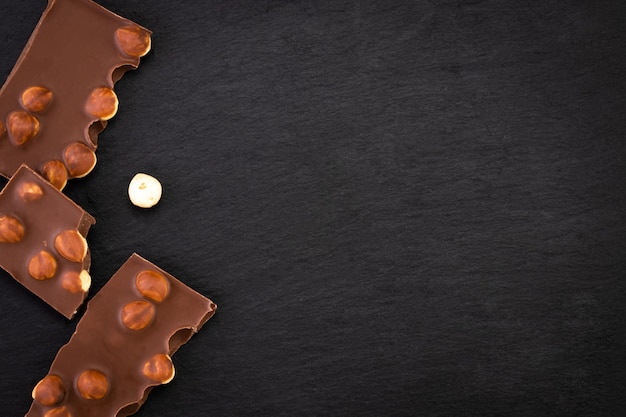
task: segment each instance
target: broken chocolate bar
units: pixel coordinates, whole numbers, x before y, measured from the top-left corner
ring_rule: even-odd
[[[69,319],[73,316],[86,297],[91,281],[88,271],[90,266],[90,258],[87,243],[85,238],[91,225],[95,224],[95,219],[40,176],[26,166],[22,166],[7,184],[0,194],[0,266],[27,288]]]
[[[146,400],[151,388],[172,381],[175,369],[170,358],[175,351],[192,337],[215,312],[215,304],[151,263],[134,253],[89,303],[86,311],[69,342],[60,349],[47,375],[34,387],[32,395],[34,400],[26,417],[84,417],[124,417],[135,413]]]
[[[137,67],[141,57],[149,51],[151,46],[150,31],[105,9],[89,0],[49,0],[48,5],[22,53],[0,92],[0,175],[10,178],[22,163],[41,174],[59,189],[63,189],[68,178],[78,178],[87,175],[96,165],[97,137],[117,111],[118,101],[113,89],[114,84],[126,71]]]

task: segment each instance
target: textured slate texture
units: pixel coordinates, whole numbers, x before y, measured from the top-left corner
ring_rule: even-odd
[[[97,168],[88,178],[70,183],[65,192],[98,219],[90,234],[94,294],[134,250],[218,303],[218,313],[174,358],[178,376],[169,386],[155,389],[137,416],[619,416],[623,412],[626,377],[624,324],[626,317],[626,3],[617,0],[581,1],[378,1],[194,0],[176,1],[108,0],[101,4],[154,30],[153,52],[117,84],[121,110],[100,137]],[[74,326],[0,272],[0,409],[3,416],[21,416],[29,409],[31,387],[45,374],[58,348],[70,338]],[[45,6],[43,0],[4,1],[0,20],[0,77],[8,74]],[[130,178],[140,170],[159,177],[165,189],[161,204],[148,212],[132,207],[124,193]]]

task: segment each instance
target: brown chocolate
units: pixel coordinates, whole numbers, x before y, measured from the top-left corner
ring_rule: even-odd
[[[147,395],[153,387],[169,382],[174,376],[174,369],[171,358],[174,352],[191,338],[215,312],[216,305],[169,274],[134,253],[89,303],[86,311],[69,342],[60,349],[47,375],[34,388],[32,405],[26,417],[54,416],[61,415],[69,417],[124,417],[135,413],[147,399]]]
[[[7,184],[0,194],[0,265],[19,282],[66,317],[71,319],[85,299],[91,280],[88,272],[90,265],[90,258],[85,238],[91,226],[96,220],[40,176],[26,166],[22,166]]]
[[[118,101],[113,89],[114,84],[127,70],[136,68],[140,60],[150,49],[150,31],[105,9],[89,0],[49,0],[48,5],[22,53],[0,92],[0,175],[10,178],[22,163],[41,174],[61,190],[68,179],[83,177],[92,170],[96,162],[95,153],[98,135],[117,111]]]

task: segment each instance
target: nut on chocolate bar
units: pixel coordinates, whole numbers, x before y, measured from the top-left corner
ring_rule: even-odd
[[[90,259],[86,236],[90,227],[95,221],[92,217],[42,177],[24,165],[15,174],[0,193],[0,266],[23,285],[68,318],[72,317],[84,300],[91,284],[91,278],[89,274]]]
[[[55,416],[124,417],[135,413],[147,399],[148,394],[153,387],[170,382],[176,376],[171,356],[197,332],[214,313],[217,305],[155,265],[134,253],[94,297],[89,303],[86,311],[69,342],[60,349],[48,372],[33,390],[33,402],[26,417]]]
[[[135,23],[109,11],[90,0],[50,0],[21,55],[0,91],[0,175],[10,178],[23,163],[50,181],[57,189],[63,189],[68,179],[85,177],[96,165],[95,153],[99,133],[106,127],[106,122],[117,113],[119,103],[113,87],[125,72],[138,66],[141,58],[151,49],[151,32]]]

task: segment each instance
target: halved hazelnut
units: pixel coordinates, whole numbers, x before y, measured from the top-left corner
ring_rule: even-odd
[[[119,102],[115,93],[113,90],[107,87],[101,87],[92,90],[86,102],[85,109],[88,114],[101,120],[109,120],[116,114]]]
[[[55,275],[57,267],[57,262],[53,255],[46,251],[42,250],[37,254],[30,259],[28,266],[28,271],[30,275],[34,278],[38,280],[44,280],[52,278]]]
[[[116,30],[115,36],[117,44],[121,51],[131,57],[139,58],[147,54],[151,48],[151,40],[150,33],[143,29],[137,26],[126,26],[128,27],[123,27]]]
[[[82,270],[80,273],[73,271],[69,271],[65,273],[61,276],[61,284],[63,288],[67,291],[71,293],[86,293],[89,289],[91,285],[91,277],[86,270]]]
[[[46,109],[53,99],[53,95],[51,91],[47,88],[39,86],[33,86],[28,88],[23,92],[21,97],[21,101],[23,108],[29,111],[37,113],[42,111]]]
[[[24,226],[20,220],[10,215],[0,215],[0,243],[16,243],[21,241],[24,235],[25,230]]]
[[[155,316],[155,308],[152,303],[142,300],[127,303],[122,309],[121,314],[121,319],[125,326],[132,330],[138,331],[148,326],[153,320]]]
[[[94,151],[85,144],[77,142],[67,146],[64,151],[64,159],[69,175],[74,178],[82,178],[91,172],[96,165],[97,159]]]
[[[136,278],[136,286],[141,295],[155,302],[159,303],[165,299],[169,295],[170,289],[169,281],[161,274],[155,271],[146,270],[139,273]]]
[[[39,131],[40,125],[38,119],[27,112],[21,111],[14,111],[9,114],[7,118],[7,128],[11,141],[17,146],[21,145],[36,136]]]
[[[48,375],[39,381],[32,391],[32,397],[35,401],[44,406],[54,406],[59,404],[64,400],[66,393],[66,389],[61,378],[55,375]]]
[[[175,377],[175,370],[171,358],[165,354],[157,354],[150,359],[144,364],[143,373],[146,377],[155,382],[162,384],[168,383]]]
[[[44,417],[72,417],[71,413],[70,413],[65,406],[61,406],[48,410],[44,415]]]
[[[45,163],[42,168],[42,175],[56,188],[60,190],[64,188],[67,183],[68,176],[66,168],[63,162],[57,160],[53,160]]]
[[[109,382],[106,376],[102,372],[95,370],[88,370],[81,373],[76,383],[77,389],[81,396],[86,399],[101,399],[106,395],[109,389]]]
[[[67,230],[58,234],[55,239],[54,245],[59,254],[64,258],[72,262],[82,262],[87,253],[87,248],[88,248],[86,240],[77,230]]]
[[[31,182],[27,182],[20,185],[18,190],[18,194],[23,201],[27,202],[31,202],[35,201],[39,199],[43,196],[43,192],[42,188],[38,184]]]

